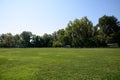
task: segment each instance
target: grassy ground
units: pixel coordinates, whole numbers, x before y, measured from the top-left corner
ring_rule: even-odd
[[[13,49],[7,49],[1,48],[0,51],[0,80],[120,80],[120,48],[112,49],[107,49],[99,48],[101,49],[95,48],[87,49],[73,49],[67,48],[69,49],[57,48],[39,48]]]

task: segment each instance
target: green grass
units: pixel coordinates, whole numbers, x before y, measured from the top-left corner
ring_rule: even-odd
[[[65,48],[67,49],[61,48],[34,48],[12,49],[7,49],[1,48],[0,51],[0,80],[120,80],[120,48],[89,48],[81,49]]]

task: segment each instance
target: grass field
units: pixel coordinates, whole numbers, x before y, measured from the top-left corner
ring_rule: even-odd
[[[101,49],[95,48],[76,49],[70,48],[65,48],[67,49],[61,48],[34,48],[12,49],[7,49],[1,48],[0,51],[0,80],[120,80],[120,48],[99,48]]]

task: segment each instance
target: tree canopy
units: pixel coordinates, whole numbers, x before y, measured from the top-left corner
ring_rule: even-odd
[[[98,19],[98,24],[94,26],[93,27],[93,23],[86,17],[84,17],[80,19],[76,19],[73,21],[69,21],[66,28],[64,29],[59,29],[58,31],[51,33],[53,34],[48,34],[46,33],[42,36],[36,35],[29,31],[24,31],[20,34],[12,35],[11,33],[1,34],[0,37],[0,47],[66,47],[68,45],[72,47],[107,47],[107,44],[113,43],[117,43],[120,47],[120,22],[116,17],[112,16],[110,16],[104,15]]]

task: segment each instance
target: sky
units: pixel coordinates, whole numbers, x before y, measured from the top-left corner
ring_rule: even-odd
[[[51,34],[52,33],[60,29],[64,29],[66,28],[69,21],[72,21],[77,18],[80,19],[83,17],[87,16],[89,20],[93,22],[93,25],[95,25],[98,23],[98,19],[104,15],[112,16],[112,15],[116,17],[119,21],[120,19],[120,0],[0,0],[0,34],[5,33],[19,34],[23,32],[24,31],[29,31],[33,33],[33,34],[42,35],[45,33]]]

